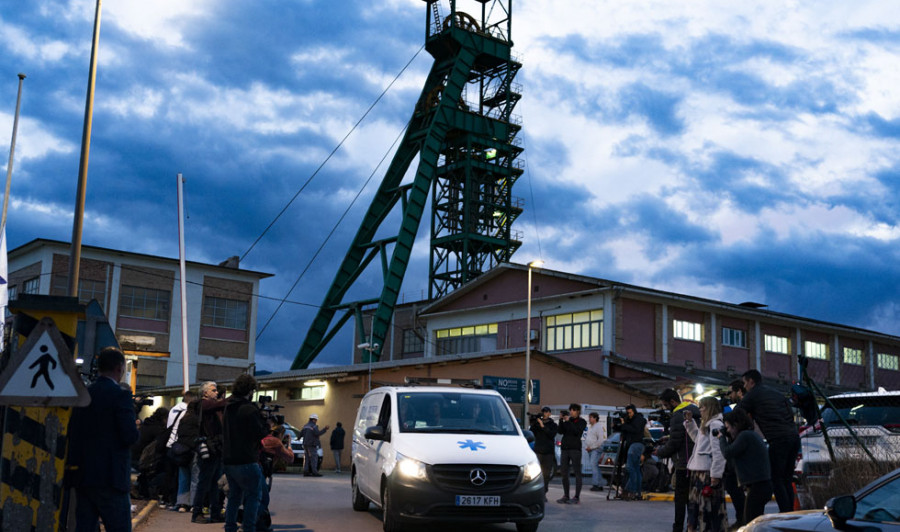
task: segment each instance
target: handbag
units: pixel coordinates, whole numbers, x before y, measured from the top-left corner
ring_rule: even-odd
[[[181,467],[189,465],[193,458],[194,450],[177,440],[167,451],[167,456],[172,462]]]

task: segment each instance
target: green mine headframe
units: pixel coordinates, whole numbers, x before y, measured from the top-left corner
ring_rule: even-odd
[[[439,0],[426,0],[426,50],[435,58],[406,132],[293,363],[291,369],[305,369],[351,316],[356,316],[357,327],[362,331],[362,307],[376,304],[365,361],[379,360],[428,197],[432,193],[429,298],[439,298],[509,258],[522,243],[510,227],[522,210],[521,202],[511,195],[512,186],[523,171],[517,157],[522,151],[517,135],[521,127],[512,112],[521,95],[514,78],[521,66],[511,55],[511,0],[470,0],[479,11],[480,18],[456,9],[458,1],[450,0],[450,14],[443,18]],[[384,282],[380,298],[344,303],[343,297],[372,260],[379,256]],[[400,205],[400,227],[381,227],[399,201]],[[417,154],[420,160],[412,183],[402,184],[402,179]],[[378,232],[394,236],[375,238]],[[344,314],[332,325],[337,312]]]

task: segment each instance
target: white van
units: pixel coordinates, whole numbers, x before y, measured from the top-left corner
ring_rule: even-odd
[[[526,437],[530,432],[523,433],[506,401],[497,391],[460,388],[428,387],[381,387],[371,391],[362,399],[354,427],[352,442],[352,504],[355,511],[367,511],[370,500],[382,508],[384,531],[396,531],[405,523],[452,522],[496,523],[515,522],[519,532],[535,531],[544,514],[544,493],[541,469]]]

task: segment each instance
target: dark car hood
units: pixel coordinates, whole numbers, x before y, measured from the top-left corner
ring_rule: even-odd
[[[742,530],[759,531],[772,530],[795,531],[815,531],[823,522],[829,526],[823,527],[824,530],[831,530],[830,522],[823,509],[815,509],[776,514],[769,514],[758,517],[748,526]]]

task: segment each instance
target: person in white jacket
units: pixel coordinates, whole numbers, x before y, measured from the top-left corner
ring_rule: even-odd
[[[725,504],[724,486],[721,480],[725,466],[725,459],[718,444],[718,433],[724,430],[721,405],[715,397],[704,397],[699,402],[701,421],[699,427],[690,412],[685,412],[684,426],[687,434],[694,442],[693,452],[686,467],[690,473],[690,487],[687,512],[688,530],[692,532],[724,532],[728,530],[727,511]]]
[[[587,434],[585,441],[585,449],[588,453],[589,458],[589,462],[592,468],[591,486],[590,491],[602,491],[605,481],[600,473],[599,462],[604,435],[603,427],[599,424],[599,414],[596,412],[591,412],[588,419],[589,423]]]

